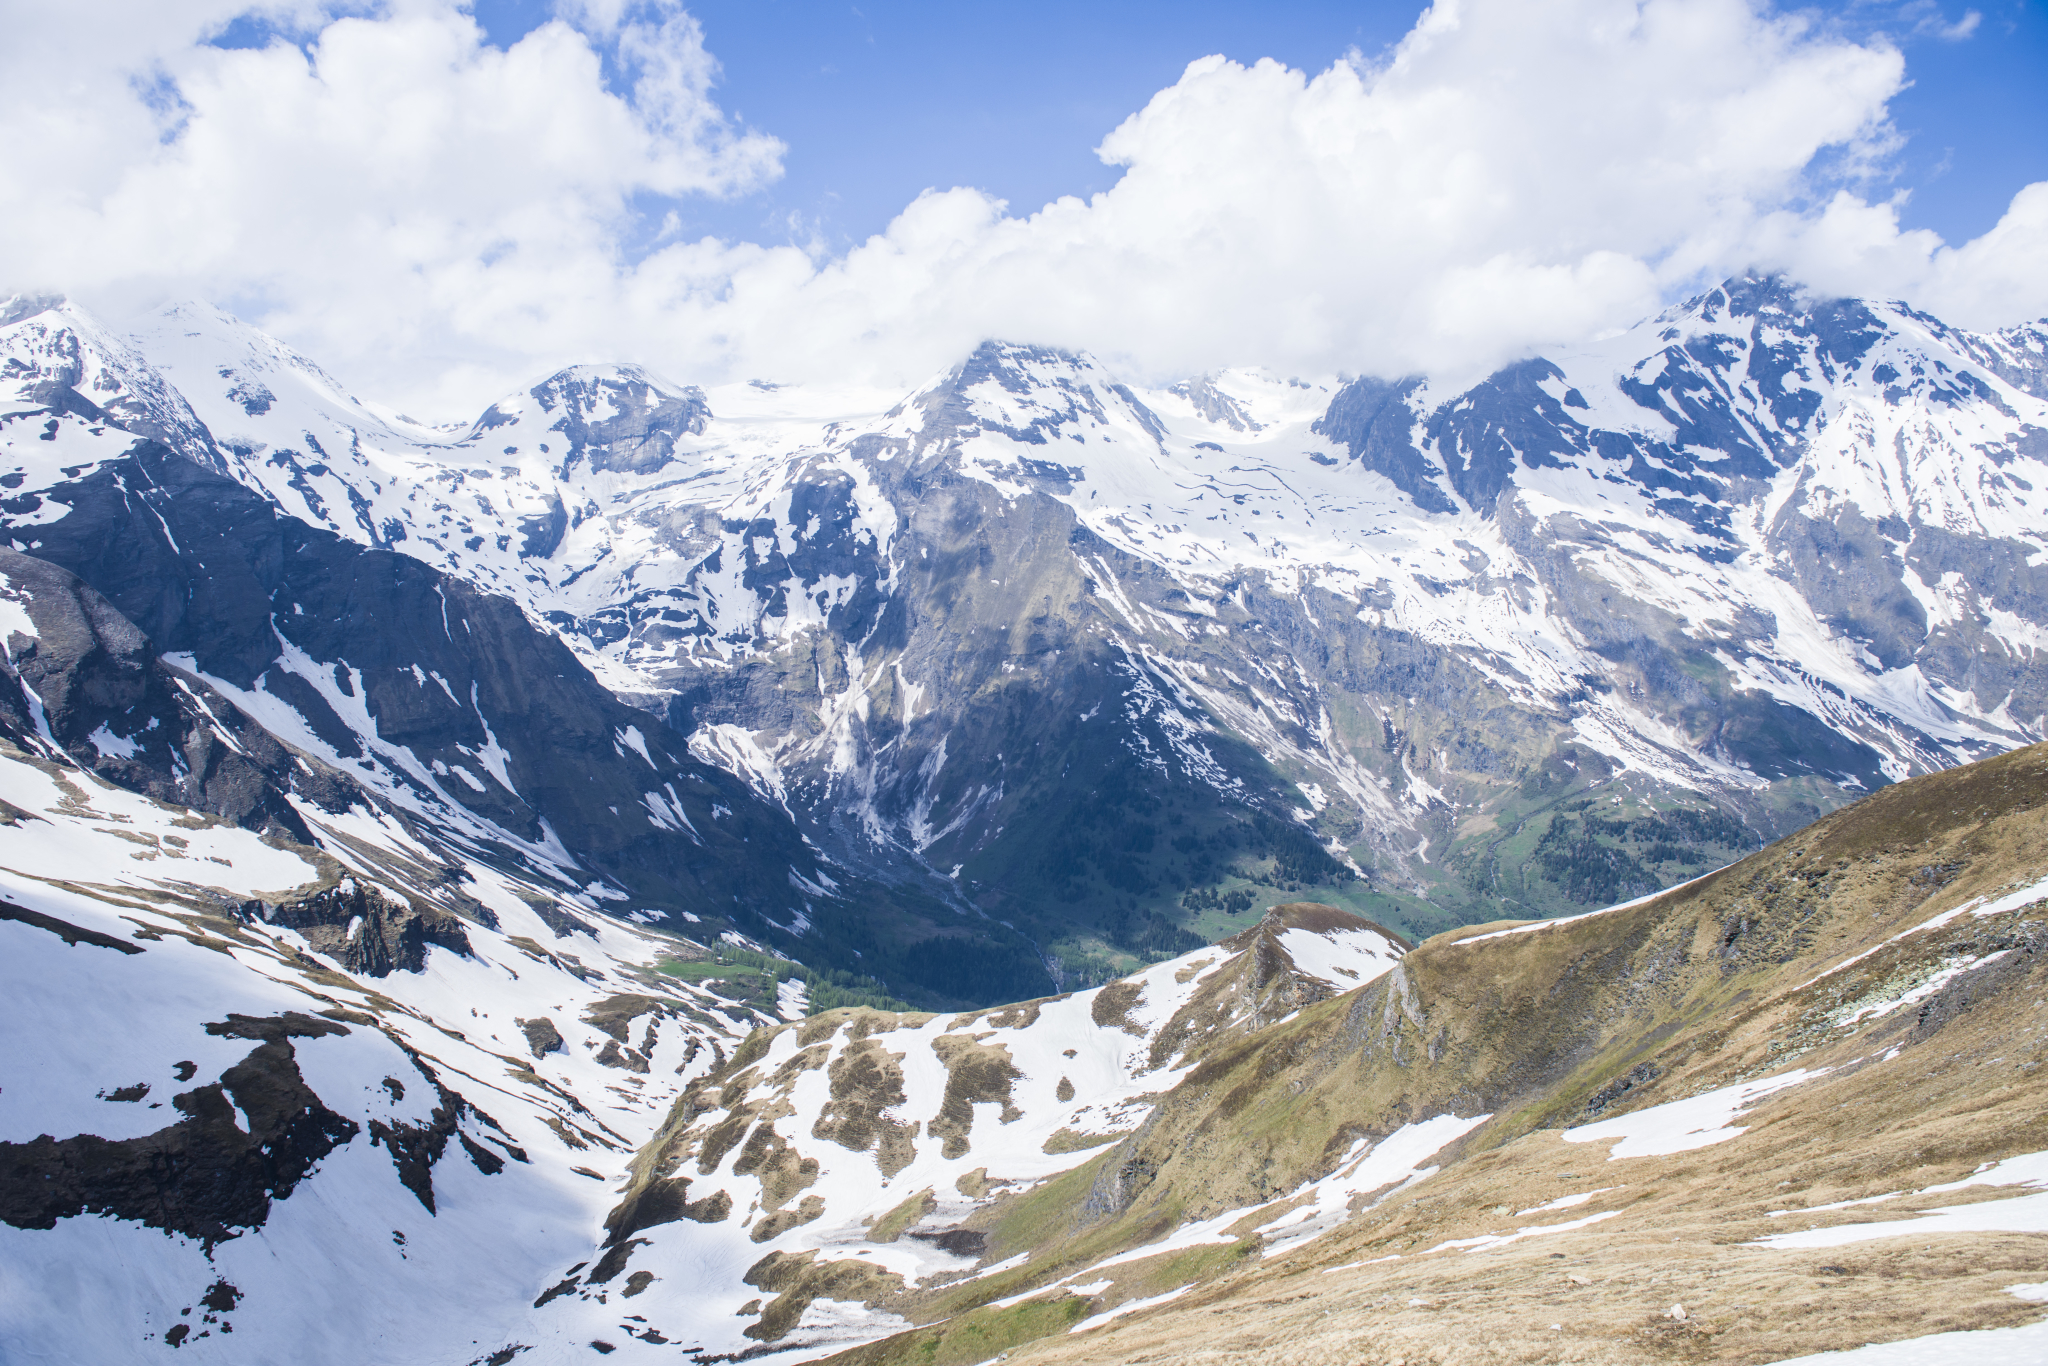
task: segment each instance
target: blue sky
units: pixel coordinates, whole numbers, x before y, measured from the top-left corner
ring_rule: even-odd
[[[1031,4],[848,4],[830,0],[700,0],[690,6],[723,70],[719,101],[739,119],[788,143],[783,179],[732,204],[692,200],[682,205],[685,233],[745,240],[787,240],[792,214],[836,249],[880,231],[921,189],[972,185],[1007,200],[1013,213],[1028,212],[1062,194],[1088,195],[1109,187],[1120,173],[1092,153],[1101,138],[1200,57],[1215,52],[1246,63],[1266,56],[1315,74],[1355,46],[1370,58],[1401,38],[1421,10],[1417,3],[1252,3],[1038,0]],[[1819,5],[1809,11],[1853,38],[1884,32],[1906,53],[1911,87],[1891,101],[1894,121],[1905,138],[1889,188],[1910,189],[1904,226],[1932,228],[1950,242],[1968,241],[1993,225],[2021,185],[2048,178],[2048,6],[2040,0],[1989,0],[1943,7],[1923,2]],[[474,13],[496,44],[507,46],[551,16],[550,0],[479,0]],[[1973,12],[1981,16],[1967,38],[1937,37]]]
[[[21,9],[0,52],[0,198],[37,211],[0,216],[1,285],[66,291],[116,319],[189,298],[226,306],[399,407],[457,417],[564,363],[631,359],[704,384],[758,376],[896,388],[918,382],[991,336],[1085,350],[1144,383],[1250,364],[1285,373],[1475,376],[1515,358],[1597,339],[1739,270],[1777,270],[1822,293],[1903,299],[1959,327],[2001,329],[2048,313],[2048,0],[1849,0],[1793,13],[1762,0],[1446,0],[1432,12],[1406,3],[851,4],[828,0],[101,0]]]

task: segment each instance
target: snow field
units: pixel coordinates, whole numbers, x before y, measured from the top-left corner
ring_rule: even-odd
[[[9,1048],[0,1063],[0,1142],[23,1143],[46,1133],[59,1139],[90,1132],[114,1141],[154,1133],[182,1118],[169,1102],[175,1093],[212,1081],[254,1047],[248,1040],[208,1036],[196,1021],[225,1019],[229,1012],[265,1016],[313,1005],[304,994],[247,968],[235,955],[199,947],[173,935],[147,944],[131,939],[136,927],[106,903],[0,869],[0,898],[144,949],[134,956],[88,943],[69,945],[51,931],[15,921],[0,921],[0,995],[17,1039],[33,1028],[34,1045]],[[113,1103],[97,1096],[140,1083],[150,1087],[142,1101]],[[193,1062],[196,1080],[187,1084],[176,1081],[177,1063]]]
[[[428,1028],[418,1033],[443,1081],[495,1116],[529,1157],[486,1177],[453,1140],[432,1169],[435,1214],[397,1180],[390,1153],[370,1142],[369,1122],[428,1121],[439,1095],[413,1059],[377,1028],[352,1024],[347,1035],[290,1040],[301,1074],[325,1104],[360,1126],[356,1136],[319,1162],[288,1198],[273,1201],[268,1221],[205,1252],[195,1242],[134,1223],[90,1215],[63,1219],[50,1231],[0,1228],[11,1293],[0,1295],[0,1332],[29,1356],[110,1361],[132,1359],[176,1322],[201,1323],[178,1314],[220,1277],[245,1297],[231,1314],[234,1359],[287,1359],[311,1363],[396,1362],[459,1355],[477,1330],[536,1293],[540,1278],[566,1255],[587,1247],[610,1192],[569,1170],[577,1159],[511,1090],[478,1087],[474,1054]],[[11,1054],[0,1087],[0,1135],[17,1143],[40,1133],[136,1137],[177,1123],[170,1096],[210,1082],[257,1046],[248,1039],[215,1038],[201,1026],[235,1013],[263,1016],[320,1010],[326,1002],[285,980],[283,964],[242,947],[223,953],[167,933],[132,956],[89,944],[70,946],[43,929],[5,921],[0,966],[10,1015],[37,1020],[40,1048]],[[0,873],[7,899],[125,940],[133,928],[100,902]],[[95,1100],[95,1089],[149,1082],[142,1103]],[[470,1118],[461,1127],[495,1152],[487,1127]],[[180,1083],[174,1065],[190,1061],[197,1070]],[[72,1317],[80,1303],[100,1307],[93,1316]],[[402,1099],[384,1086],[386,1076],[401,1082]],[[143,912],[144,923],[173,923]]]
[[[239,896],[277,898],[317,880],[317,870],[298,855],[266,845],[256,833],[200,817],[113,786],[76,767],[57,776],[23,761],[0,758],[0,797],[38,818],[0,826],[0,865],[32,879],[155,890],[184,884],[230,888]]]
[[[1388,971],[1400,960],[1400,950],[1382,936],[1367,930],[1341,931],[1321,935],[1301,928],[1281,932],[1278,940],[1300,972],[1347,991]]]

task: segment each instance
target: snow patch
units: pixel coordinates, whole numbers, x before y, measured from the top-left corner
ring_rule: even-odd
[[[1609,1160],[1673,1154],[1729,1141],[1746,1131],[1746,1126],[1732,1126],[1732,1119],[1770,1094],[1827,1074],[1826,1068],[1810,1071],[1803,1069],[1762,1080],[1738,1084],[1566,1130],[1562,1136],[1566,1142],[1581,1143],[1618,1140],[1609,1151]]]

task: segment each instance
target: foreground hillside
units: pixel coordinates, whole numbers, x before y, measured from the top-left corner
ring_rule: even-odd
[[[1543,927],[1458,933],[1427,943],[1378,985],[1321,1006],[1212,1060],[1160,1105],[1160,1123],[1102,1161],[1128,1192],[1109,1228],[1198,1219],[1235,1264],[1171,1302],[1011,1352],[1009,1361],[1767,1361],[1927,1334],[2037,1323],[2048,1280],[2048,1130],[2043,1128],[2048,928],[2048,749],[2038,748],[1893,788],[1715,876],[1639,906]],[[1442,1170],[1410,1187],[1364,1193],[1344,1226],[1304,1247],[1273,1246],[1304,1194],[1292,1186],[1447,1115],[1468,1132],[1427,1159]],[[1122,1263],[1075,1319],[1170,1290],[1170,1255]],[[2033,1327],[2021,1338],[1958,1339],[1925,1359],[2041,1359],[2048,1335]],[[946,1360],[909,1341],[861,1354],[860,1360]]]
[[[961,1363],[1009,1361],[1774,1361],[1811,1351],[1955,1330],[2042,1331],[2028,1299],[2048,1278],[2047,1054],[2048,745],[1898,783],[1735,865],[1646,900],[1571,919],[1471,927],[1413,945],[1336,907],[1288,903],[1236,936],[1084,992],[950,1014],[811,1008],[798,981],[738,992],[724,961],[773,962],[745,943],[694,941],[596,911],[511,861],[469,860],[313,754],[285,750],[196,674],[118,669],[121,617],[72,582],[15,562],[0,781],[0,1333],[11,1360],[431,1363],[650,1359]],[[131,710],[132,753],[101,736],[105,772],[74,759],[64,735]],[[148,773],[159,731],[174,736],[162,797],[120,786],[121,759]]]
[[[1896,785],[1712,876],[1639,903],[1567,921],[1482,927],[1436,937],[1346,992],[1260,1016],[1240,983],[1236,1011],[1194,1023],[1185,1014],[1203,995],[1200,960],[1096,993],[1085,1017],[1058,1000],[961,1018],[833,1016],[761,1034],[683,1097],[609,1219],[608,1256],[560,1286],[561,1334],[619,1347],[655,1333],[719,1356],[707,1303],[751,1322],[744,1336],[803,1357],[897,1321],[903,1330],[832,1358],[850,1363],[1023,1361],[1770,1361],[1877,1341],[2034,1323],[2048,1273],[2045,951],[2048,947],[2048,746]],[[1130,1130],[1084,1162],[1064,1167],[1004,1132],[1044,1133],[1048,1083],[1063,1070],[1109,1102],[1065,1142]],[[1089,1069],[1129,1012],[1124,1082]],[[626,1269],[640,1280],[632,1319],[604,1303]],[[751,1222],[758,1261],[727,1241]]]

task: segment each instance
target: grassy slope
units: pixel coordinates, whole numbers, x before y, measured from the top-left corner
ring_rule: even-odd
[[[1634,908],[1497,940],[1459,929],[1424,944],[1395,974],[1219,1051],[1170,1094],[1146,1129],[1072,1175],[985,1215],[995,1258],[1032,1245],[1031,1276],[1005,1275],[1001,1296],[1146,1240],[1176,1222],[1274,1198],[1322,1172],[1352,1142],[1446,1110],[1495,1116],[1437,1159],[1447,1170],[1275,1265],[1227,1257],[1198,1291],[1092,1334],[1048,1338],[1010,1360],[1186,1360],[1488,1360],[1486,1341],[1533,1360],[1772,1360],[1792,1353],[2027,1317],[1999,1286],[2048,1271],[2048,1247],[2034,1234],[1859,1245],[1821,1256],[1733,1246],[1785,1225],[1761,1218],[1765,1206],[1819,1204],[1955,1179],[1990,1159],[2048,1148],[2039,962],[2048,946],[2048,906],[1891,939],[1944,909],[2048,873],[2048,747],[2039,746],[1889,788],[1711,877]],[[1636,1082],[1605,1116],[1795,1067],[1834,1069],[1752,1110],[1742,1139],[1690,1153],[1609,1164],[1556,1136],[1626,1074]],[[1572,1189],[1618,1184],[1625,1189],[1584,1208],[1623,1212],[1584,1234],[1556,1234],[1489,1255],[1416,1256],[1440,1242],[1514,1227],[1510,1213]],[[1887,996],[1944,961],[2017,949],[1912,1008],[1841,1026],[1842,1006]],[[957,1359],[947,1342],[981,1319],[972,1314],[859,1351],[862,1362]],[[1165,1288],[1155,1259],[1125,1264],[1088,1312]],[[1082,1216],[1084,1194],[1113,1163],[1127,1173],[1128,1204],[1107,1219]],[[934,1318],[992,1297],[973,1287],[923,1307]],[[1316,1270],[1398,1254],[1403,1258],[1321,1277]],[[1682,1324],[1661,1312],[1684,1295],[1698,1306]],[[1848,969],[1815,976],[1873,947]],[[1591,1284],[1564,1280],[1566,1262]]]

